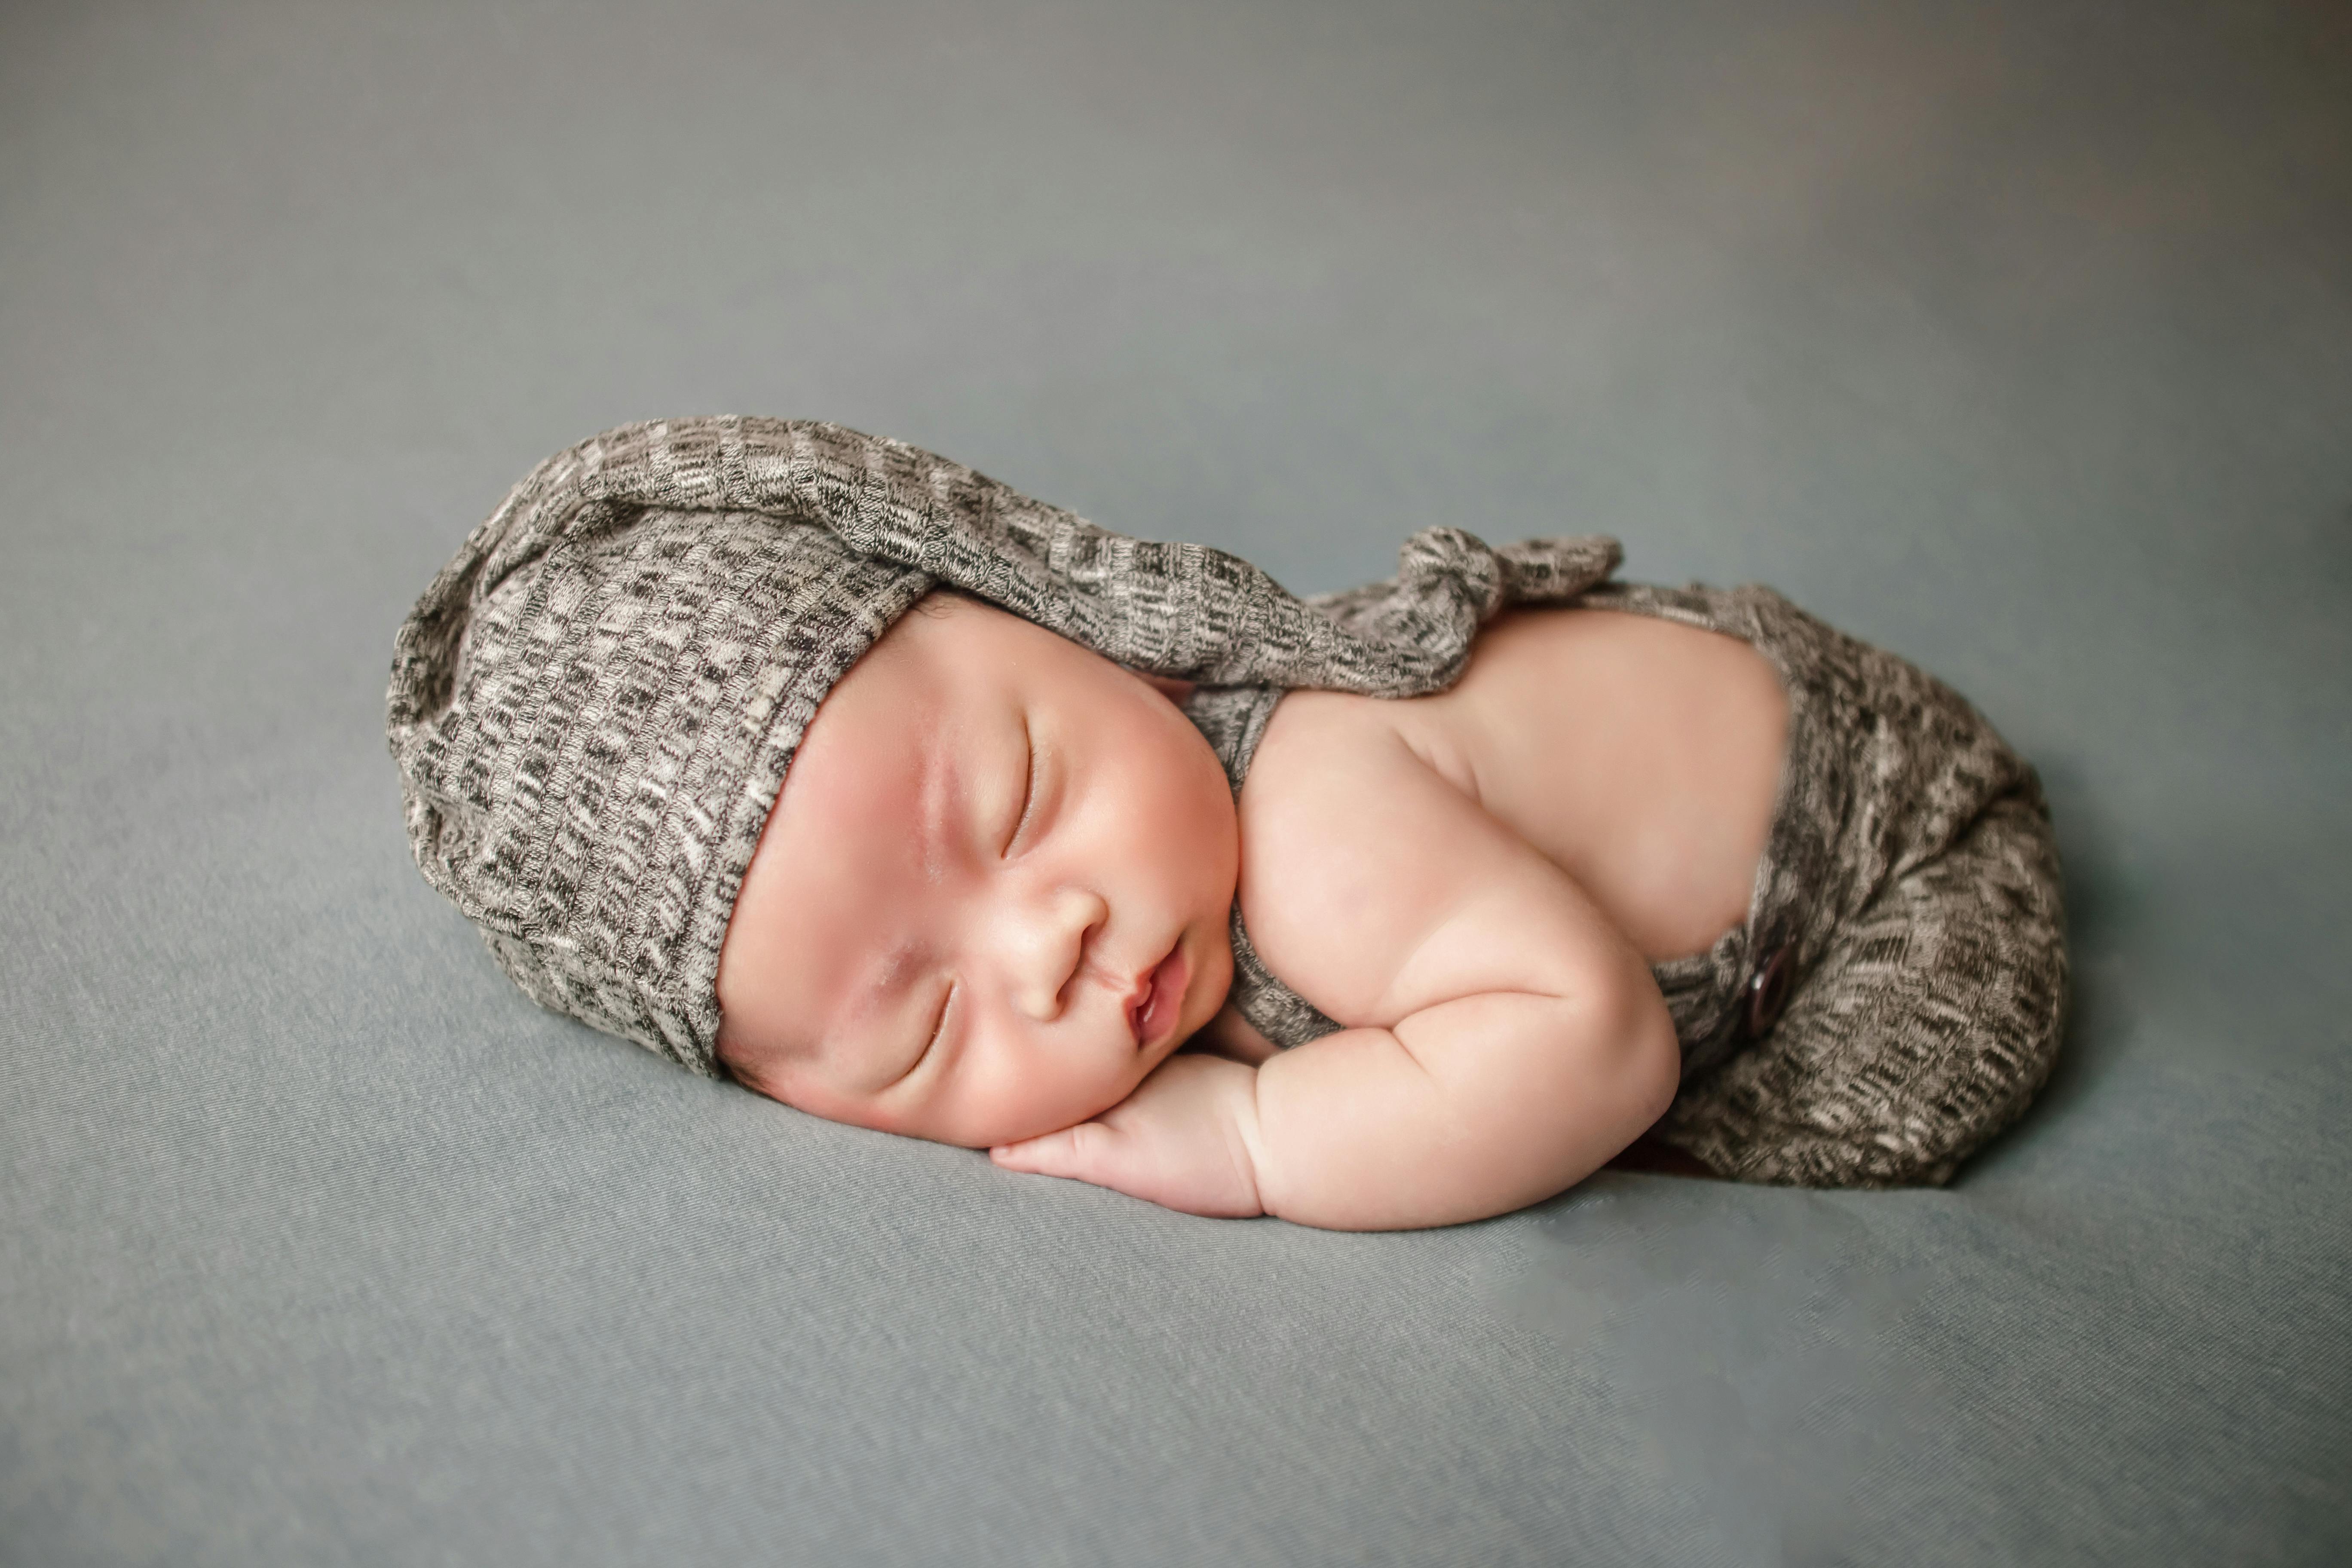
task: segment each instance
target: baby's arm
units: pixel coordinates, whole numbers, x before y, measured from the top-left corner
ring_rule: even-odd
[[[1663,1114],[1678,1081],[1679,1052],[1664,1003],[1643,959],[1571,879],[1446,781],[1391,733],[1350,731],[1294,734],[1290,755],[1303,765],[1254,777],[1244,802],[1244,913],[1262,957],[1307,999],[1335,1016],[1367,1021],[1252,1067],[1205,1056],[1173,1058],[1125,1102],[1094,1121],[998,1152],[1009,1167],[1089,1180],[1193,1213],[1275,1215],[1319,1226],[1367,1229],[1447,1224],[1502,1213],[1563,1190],[1602,1163]]]

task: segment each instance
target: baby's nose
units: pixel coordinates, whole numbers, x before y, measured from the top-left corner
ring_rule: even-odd
[[[1108,906],[1100,897],[1082,888],[1062,886],[1043,889],[1018,903],[1005,924],[1015,1004],[1024,1015],[1045,1023],[1058,1018],[1069,1002],[1072,984],[1084,967],[1092,936],[1107,921]]]

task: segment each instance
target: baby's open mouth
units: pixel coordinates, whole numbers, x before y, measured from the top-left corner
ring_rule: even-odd
[[[1139,1049],[1146,1049],[1160,1041],[1178,1023],[1189,978],[1189,966],[1183,955],[1181,940],[1140,984],[1129,1005],[1129,1015]]]

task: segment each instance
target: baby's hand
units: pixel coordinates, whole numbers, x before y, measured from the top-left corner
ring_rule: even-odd
[[[1255,1069],[1221,1058],[1186,1054],[1171,1057],[1126,1100],[1092,1121],[991,1151],[992,1160],[1010,1170],[1082,1180],[1184,1212],[1220,1217],[1247,1217],[1262,1214],[1256,1177]]]

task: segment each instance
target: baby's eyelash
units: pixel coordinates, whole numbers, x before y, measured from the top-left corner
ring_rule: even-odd
[[[1025,765],[1024,791],[1020,812],[1013,832],[1006,843],[1004,852],[1009,854],[1013,844],[1017,841],[1034,812],[1035,800],[1036,754],[1034,740],[1024,719],[1024,725]]]
[[[932,1027],[920,1052],[908,1069],[909,1076],[938,1047],[943,1036],[948,1014],[955,992],[951,984],[943,997]]]

